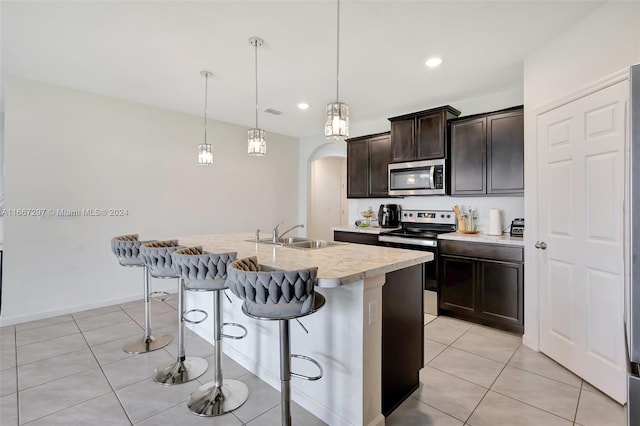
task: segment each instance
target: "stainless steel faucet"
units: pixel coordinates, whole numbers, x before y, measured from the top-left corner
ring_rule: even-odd
[[[279,225],[284,223],[284,221],[283,221],[279,223],[273,228],[272,235],[272,241],[274,244],[278,243],[279,235]]]
[[[273,230],[272,241],[274,243],[278,243],[280,238],[284,237],[284,235],[297,228],[304,228],[304,224],[299,224],[292,227],[288,229],[281,234],[279,234],[279,230],[278,228],[280,224],[284,223],[284,221],[275,226]]]

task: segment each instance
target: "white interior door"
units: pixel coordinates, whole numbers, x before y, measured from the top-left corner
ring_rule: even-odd
[[[537,119],[539,193],[538,198],[539,241],[546,244],[546,249],[539,248],[540,306],[540,350],[621,403],[626,402],[623,320],[624,286],[624,231],[625,143],[627,131],[626,107],[629,94],[628,81],[623,81],[539,115]]]

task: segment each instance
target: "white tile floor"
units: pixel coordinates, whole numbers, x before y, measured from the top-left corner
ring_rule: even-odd
[[[544,355],[522,346],[520,336],[447,317],[435,317],[425,313],[425,366],[420,375],[421,387],[387,419],[386,425],[455,426],[467,425],[478,426],[539,426],[543,425],[626,426],[626,409]]]
[[[279,392],[225,356],[223,365],[225,377],[239,379],[249,386],[250,399],[238,410],[220,417],[202,418],[189,413],[185,403],[191,390],[213,379],[210,371],[196,381],[176,386],[161,386],[152,381],[150,375],[157,366],[176,357],[175,299],[171,298],[164,302],[153,302],[152,321],[158,328],[153,333],[174,335],[174,342],[163,349],[146,354],[132,355],[122,351],[123,343],[142,333],[141,302],[123,304],[7,327],[0,328],[0,424],[4,426],[23,425],[179,425],[267,426],[280,424]],[[479,426],[548,425],[625,426],[625,409],[548,358],[521,345],[519,336],[449,318],[425,315],[425,368],[420,372],[421,387],[387,419],[387,425],[453,426],[466,425]],[[187,355],[205,357],[211,365],[212,345],[188,331],[185,343]],[[297,425],[312,426],[325,424],[294,403],[293,422]]]

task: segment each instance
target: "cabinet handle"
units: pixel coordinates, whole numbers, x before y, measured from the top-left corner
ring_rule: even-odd
[[[547,244],[544,242],[536,242],[535,244],[535,248],[545,250],[547,248]]]

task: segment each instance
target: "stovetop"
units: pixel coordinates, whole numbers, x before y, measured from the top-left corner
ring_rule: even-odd
[[[408,238],[429,239],[437,239],[438,234],[451,232],[455,232],[456,228],[456,221],[454,211],[440,210],[403,210],[401,217],[401,229],[386,234],[390,235]]]

